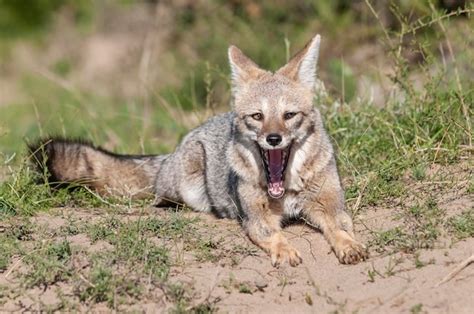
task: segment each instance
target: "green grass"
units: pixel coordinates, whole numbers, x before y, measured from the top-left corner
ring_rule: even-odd
[[[91,224],[87,226],[87,233],[92,242],[95,242],[99,240],[105,240],[114,237],[117,232],[117,228],[121,227],[123,225],[122,222],[115,217],[111,217],[103,221],[95,224]]]
[[[395,218],[399,226],[386,230],[374,232],[374,237],[371,244],[376,250],[381,252],[386,251],[390,251],[395,252],[400,251],[408,253],[414,253],[421,249],[427,249],[435,247],[437,240],[442,234],[444,229],[443,226],[446,220],[446,216],[444,211],[438,207],[436,203],[432,198],[422,203],[409,207],[398,213]]]
[[[74,270],[71,261],[73,251],[68,240],[63,240],[63,241],[48,243],[39,242],[37,246],[33,248],[33,250],[26,255],[24,260],[28,268],[27,274],[25,275],[24,280],[26,287],[35,287],[33,286],[45,287],[60,282],[66,281],[71,278]]]
[[[72,294],[55,307],[72,309],[81,304],[89,305],[104,302],[110,307],[116,309],[123,305],[131,304],[144,298],[154,298],[149,290],[150,284],[159,287],[179,308],[189,308],[190,292],[179,293],[177,285],[168,279],[171,267],[180,265],[182,262],[179,256],[169,254],[178,242],[183,242],[188,252],[194,252],[195,256],[202,256],[201,243],[206,243],[194,232],[197,220],[185,217],[186,211],[167,214],[160,219],[156,217],[144,217],[137,220],[128,221],[122,216],[112,213],[94,224],[83,220],[67,219],[58,231],[42,224],[31,223],[28,217],[20,219],[14,215],[3,220],[7,229],[0,233],[0,248],[2,252],[0,259],[0,272],[12,272],[13,285],[5,288],[1,295],[7,296],[14,291],[20,291],[37,287],[43,289],[54,287],[61,283],[71,285],[73,289]],[[89,251],[87,246],[73,243],[70,239],[77,235],[84,235],[93,245],[101,241],[106,241],[109,245],[97,251]],[[196,310],[208,312],[212,310],[213,304],[200,304]],[[23,266],[19,269],[19,263],[11,265],[14,260],[20,261]]]
[[[126,298],[130,298],[139,299],[142,292],[142,288],[137,280],[132,279],[129,275],[120,275],[113,271],[110,264],[98,258],[94,262],[90,272],[88,281],[85,284],[78,287],[76,292],[82,302],[91,303],[107,302],[110,307],[113,307],[125,302]]]
[[[461,214],[451,217],[448,221],[448,228],[458,239],[462,239],[470,237],[474,237],[474,209],[472,208],[465,211]]]
[[[2,253],[0,256],[0,272],[2,272],[6,271],[10,264],[12,257],[16,254],[18,254],[19,248],[18,244],[18,240],[10,236],[0,235],[0,251],[1,249]]]
[[[116,199],[110,199],[99,197],[93,192],[86,188],[79,187],[78,189],[72,185],[70,189],[52,190],[47,184],[38,184],[39,175],[25,162],[17,171],[13,173],[9,180],[5,181],[0,184],[0,217],[15,215],[28,216],[40,211],[46,211],[51,208],[58,207],[99,207],[106,208],[111,206],[111,202],[117,203],[124,203]],[[70,191],[74,189],[73,193]]]
[[[428,85],[425,89],[430,91],[429,98],[418,96],[408,100],[404,103],[387,104],[387,107],[381,109],[366,105],[359,108],[352,108],[344,106],[328,113],[329,117],[326,121],[329,130],[333,137],[339,151],[339,162],[343,173],[355,181],[369,180],[365,194],[364,203],[374,205],[391,197],[400,196],[404,191],[405,185],[401,182],[405,172],[410,171],[416,180],[424,178],[424,169],[429,165],[435,163],[446,165],[457,162],[462,153],[461,145],[467,145],[469,140],[465,116],[463,115],[461,97],[465,103],[472,103],[474,99],[474,93],[467,92],[461,96],[454,92],[450,92],[435,90]],[[349,198],[359,192],[356,186],[351,186],[347,189]]]
[[[67,90],[44,78],[36,76],[32,76],[24,79],[22,86],[32,101],[24,103],[16,103],[2,108],[2,116],[0,120],[0,150],[5,160],[9,159],[14,153],[18,159],[25,151],[25,142],[33,142],[40,136],[54,135],[88,139],[96,143],[104,143],[111,135],[119,141],[113,147],[117,152],[156,153],[162,153],[170,149],[169,141],[164,143],[158,139],[143,141],[155,134],[161,134],[166,138],[174,139],[173,143],[185,133],[183,126],[173,119],[162,106],[156,106],[150,116],[146,118],[143,104],[101,97],[74,90]],[[150,128],[143,129],[146,122]],[[128,127],[116,128],[124,125]]]
[[[423,309],[423,305],[420,303],[415,305],[410,308],[410,313],[415,314],[417,314],[422,313]]]

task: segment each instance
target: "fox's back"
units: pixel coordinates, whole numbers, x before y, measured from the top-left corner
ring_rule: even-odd
[[[230,217],[235,218],[237,213],[232,196],[235,188],[233,174],[227,158],[227,151],[233,140],[233,124],[235,113],[229,112],[212,117],[200,126],[188,133],[164,165],[157,177],[156,189],[160,192],[160,187],[176,187],[176,194],[171,191],[162,191],[170,196],[179,195],[182,201],[188,195],[202,194],[199,198],[201,203],[209,205],[207,209],[199,209],[205,211],[210,210],[220,217]],[[190,176],[190,172],[195,172],[196,176],[203,179],[189,182],[184,189],[179,182],[185,182]]]
[[[205,171],[206,183],[212,208],[215,214],[222,217],[235,217],[236,210],[232,196],[235,191],[234,177],[229,163],[227,157],[227,151],[233,140],[233,124],[235,113],[228,112],[212,118],[189,135],[202,143],[205,151]]]

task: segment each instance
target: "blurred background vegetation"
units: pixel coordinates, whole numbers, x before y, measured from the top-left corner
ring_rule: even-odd
[[[218,0],[137,1],[131,0],[32,0],[28,1],[0,0],[0,161],[11,162],[22,156],[25,141],[52,134],[86,138],[118,152],[141,153],[158,153],[170,151],[187,130],[197,125],[212,113],[229,110],[228,70],[226,50],[230,43],[237,45],[263,67],[275,70],[316,33],[323,35],[319,74],[328,91],[327,104],[334,107],[346,103],[355,108],[369,104],[375,108],[382,108],[389,102],[402,101],[411,93],[423,93],[422,86],[433,76],[436,69],[442,69],[444,89],[454,88],[456,81],[451,64],[457,63],[463,90],[472,90],[474,42],[472,17],[472,2],[459,0],[417,1],[311,0],[290,1]]]

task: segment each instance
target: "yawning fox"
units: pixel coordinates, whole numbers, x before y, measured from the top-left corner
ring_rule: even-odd
[[[261,69],[235,46],[229,48],[228,53],[231,70],[232,94],[231,111],[211,118],[186,136],[172,154],[153,156],[118,155],[84,142],[60,139],[46,139],[30,147],[33,158],[43,171],[47,168],[50,184],[79,183],[95,189],[100,193],[122,194],[136,196],[155,195],[158,205],[169,201],[180,202],[197,211],[212,212],[218,216],[238,219],[251,240],[269,254],[273,265],[288,262],[293,266],[302,262],[299,252],[291,246],[281,232],[282,219],[289,217],[302,217],[322,231],[341,263],[356,263],[367,258],[366,248],[354,238],[352,221],[345,209],[344,195],[337,170],[333,148],[323,125],[318,105],[314,106],[317,63],[321,36],[317,35],[285,65],[274,73]]]

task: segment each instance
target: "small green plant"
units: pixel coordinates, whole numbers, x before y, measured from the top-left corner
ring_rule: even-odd
[[[191,309],[192,312],[198,314],[206,314],[217,313],[218,311],[218,309],[215,304],[216,303],[221,300],[217,299],[212,302],[205,302],[196,306]]]
[[[375,282],[375,278],[376,272],[374,270],[370,270],[369,268],[367,275],[368,274],[369,279],[368,281],[372,283]]]
[[[410,313],[415,314],[423,313],[422,312],[423,306],[420,302],[419,304],[417,304],[410,308]]]
[[[182,284],[178,283],[168,283],[167,288],[166,286],[167,296],[171,301],[173,301],[175,305],[171,312],[172,313],[176,314],[181,313],[185,313],[187,312],[186,308],[188,307],[189,298],[187,294],[187,290]]]
[[[165,218],[163,217],[150,217],[139,223],[141,228],[161,238],[170,239],[177,238],[181,238],[190,236],[194,233],[195,229],[192,225],[200,220],[197,218],[186,218],[180,211],[173,213]]]
[[[426,166],[423,164],[417,164],[419,165],[415,165],[412,169],[412,175],[414,179],[418,181],[423,180],[426,176]]]
[[[85,225],[72,220],[68,220],[66,225],[60,227],[59,234],[63,236],[71,236],[80,234],[86,231],[86,227]]]
[[[425,265],[434,264],[435,262],[435,260],[433,258],[427,261],[423,261],[420,259],[420,255],[418,252],[414,254],[414,263],[416,268],[421,268],[427,266]]]
[[[397,257],[390,256],[388,263],[385,268],[385,275],[388,277],[395,275],[397,272],[397,266],[398,266],[403,262],[403,258],[401,257],[397,258]]]
[[[119,275],[113,272],[108,265],[105,265],[100,262],[94,265],[90,273],[89,280],[85,283],[79,287],[77,292],[81,300],[88,303],[92,302],[96,303],[101,302],[107,302],[110,307],[122,303],[126,297],[138,298],[141,293],[141,287],[138,282],[132,279],[128,276]]]
[[[465,211],[459,215],[454,216],[449,219],[447,223],[449,229],[451,233],[455,235],[455,237],[459,239],[463,239],[469,237],[474,237],[474,209],[469,210]]]
[[[73,252],[69,242],[66,240],[55,243],[54,242],[41,244],[25,256],[25,263],[29,266],[27,275],[24,276],[24,280],[27,287],[40,286],[47,286],[71,278],[73,274],[73,267],[71,263],[71,259]]]
[[[18,240],[13,237],[7,235],[1,234],[0,235],[0,250],[3,254],[0,254],[0,272],[4,272],[9,267],[11,259],[14,255],[19,253],[19,247]]]
[[[247,283],[241,283],[238,285],[238,289],[239,293],[250,294],[252,294],[252,291],[250,287]]]
[[[196,244],[191,244],[191,246],[194,246],[196,251],[196,257],[198,261],[216,261],[219,259],[219,255],[215,252],[218,247],[219,243],[211,238],[207,239],[199,239]]]
[[[106,240],[115,247],[113,257],[118,261],[124,262],[130,267],[134,267],[134,265],[140,265],[147,274],[151,275],[153,279],[161,281],[167,278],[170,265],[170,261],[168,255],[168,249],[163,246],[159,246],[154,244],[148,239],[152,234],[147,224],[141,224],[139,221],[135,222],[123,223],[116,217],[111,217],[89,227],[89,236],[93,241],[102,240]]]
[[[98,223],[90,225],[88,227],[87,233],[92,242],[95,242],[99,240],[111,240],[117,233],[118,229],[123,225],[121,221],[115,217],[108,217],[108,218]]]
[[[66,59],[60,59],[62,60],[58,60],[52,67],[52,70],[56,73],[62,77],[64,77],[68,75],[71,71],[72,65],[70,61]]]
[[[410,253],[415,253],[418,249],[429,248],[433,248],[442,231],[444,215],[444,211],[440,209],[432,198],[428,198],[425,202],[409,207],[399,215],[398,220],[402,220],[403,224],[394,228],[374,233],[374,237],[371,243],[379,252],[394,250]]]

